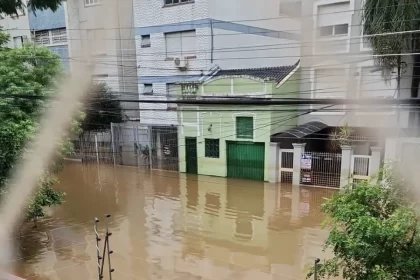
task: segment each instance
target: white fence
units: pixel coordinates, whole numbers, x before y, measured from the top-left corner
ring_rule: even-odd
[[[293,149],[280,149],[280,165],[279,163],[280,169],[280,182],[287,183],[292,183],[293,173]]]

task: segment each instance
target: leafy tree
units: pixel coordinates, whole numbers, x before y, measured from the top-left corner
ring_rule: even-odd
[[[0,3],[0,13],[8,15],[14,15],[18,14],[17,10],[22,10],[25,6],[25,2],[22,0],[1,0]],[[63,1],[64,0],[30,0],[28,1],[27,2],[27,6],[34,10],[41,10],[48,9],[48,8],[54,11],[57,10]]]
[[[352,189],[348,188],[337,194],[323,206],[323,211],[328,215],[325,224],[330,230],[325,246],[333,251],[334,257],[325,260],[318,265],[318,275],[322,277],[337,276],[341,273],[344,279],[353,280],[395,280],[400,279],[408,280],[420,279],[420,237],[419,216],[413,203],[409,198],[413,197],[409,190],[403,187],[404,183],[392,171],[384,172],[384,185],[364,183],[359,184]],[[313,269],[308,276],[308,279],[313,273]]]
[[[83,131],[89,131],[93,130],[109,128],[111,123],[120,123],[123,121],[122,114],[122,110],[119,102],[114,94],[106,84],[102,83],[98,83],[93,85],[92,89],[93,93],[88,96],[85,106],[86,108],[85,116],[84,120],[81,125]]]
[[[4,47],[9,38],[7,34],[0,30],[0,148],[0,191],[2,199],[6,199],[7,195],[8,183],[8,177],[16,162],[22,159],[23,146],[31,141],[34,134],[39,128],[39,118],[49,104],[44,97],[52,95],[56,76],[63,70],[59,57],[45,48],[32,45],[26,45],[20,49],[11,49]],[[52,190],[56,179],[53,175],[60,167],[60,159],[65,155],[72,152],[72,146],[68,141],[64,141],[57,153],[57,160],[39,181],[39,190],[29,203],[27,219],[33,220],[44,216],[43,206],[59,205],[62,201],[63,194]],[[26,94],[28,98],[20,98]],[[13,99],[12,95],[20,96]]]
[[[418,54],[420,49],[420,34],[412,31],[420,30],[420,1],[416,0],[365,0],[362,12],[363,33],[366,35],[374,35],[367,38],[372,47],[375,54],[380,55],[375,57],[376,63],[384,68],[385,77],[389,77],[390,72],[397,69],[399,78],[401,74],[401,61],[406,57],[401,54],[412,54],[413,62],[413,69],[411,89],[411,97],[417,97],[418,93],[420,78],[420,55]],[[376,35],[385,33],[393,35]]]

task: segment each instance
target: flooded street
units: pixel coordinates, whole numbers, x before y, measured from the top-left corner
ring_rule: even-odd
[[[28,280],[41,279],[97,279],[95,237],[93,229],[93,218],[99,216],[101,233],[105,227],[103,216],[107,213],[112,214],[110,228],[110,244],[113,251],[111,262],[114,269],[113,279],[242,279],[275,280],[304,279],[305,271],[315,258],[323,256],[322,245],[327,233],[319,228],[323,218],[319,205],[335,192],[328,189],[283,186],[267,183],[181,174],[173,172],[150,171],[127,167],[99,166],[68,163],[60,176],[60,190],[67,193],[66,202],[53,210],[48,218],[38,225],[38,229],[21,232],[22,236],[10,241],[17,250],[10,269],[13,273]]]

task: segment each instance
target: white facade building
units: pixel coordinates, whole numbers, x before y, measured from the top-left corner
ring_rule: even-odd
[[[7,46],[11,48],[20,48],[26,42],[30,41],[31,37],[31,33],[30,28],[27,9],[22,10],[18,12],[18,16],[0,16],[0,25],[6,33],[10,34],[10,39]]]
[[[300,98],[380,98],[410,98],[410,81],[409,77],[411,70],[407,61],[402,65],[401,91],[397,92],[397,75],[393,73],[388,81],[384,80],[381,69],[374,64],[373,53],[362,33],[363,28],[361,17],[363,5],[363,0],[311,0],[302,2],[302,45]],[[336,127],[348,124],[353,127],[376,128],[408,128],[408,111],[394,110],[378,106],[374,107],[335,106],[327,111],[314,112],[300,118],[301,125],[311,121],[321,121],[332,127]],[[324,106],[313,106],[313,110]]]
[[[212,67],[217,66],[223,69],[264,67],[295,64],[299,60],[300,50],[299,45],[300,21],[284,14],[288,7],[279,5],[284,1],[272,0],[264,1],[264,5],[258,4],[251,0],[152,0],[134,0],[134,5],[139,92],[140,98],[166,100],[169,95],[175,95],[181,93],[176,83],[191,82],[198,82],[201,76],[208,74]],[[142,124],[150,126],[178,126],[177,114],[172,104],[161,104],[141,104],[140,120]],[[278,46],[290,46],[279,50]]]

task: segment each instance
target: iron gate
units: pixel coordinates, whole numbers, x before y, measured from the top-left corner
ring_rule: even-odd
[[[280,149],[280,182],[285,183],[292,183],[293,175],[293,160],[294,150],[292,149]]]
[[[306,166],[302,166],[301,171],[301,184],[308,185],[322,186],[329,187],[334,187],[338,188],[340,185],[341,163],[341,154],[332,153],[310,152],[305,152],[304,157],[307,161]]]

